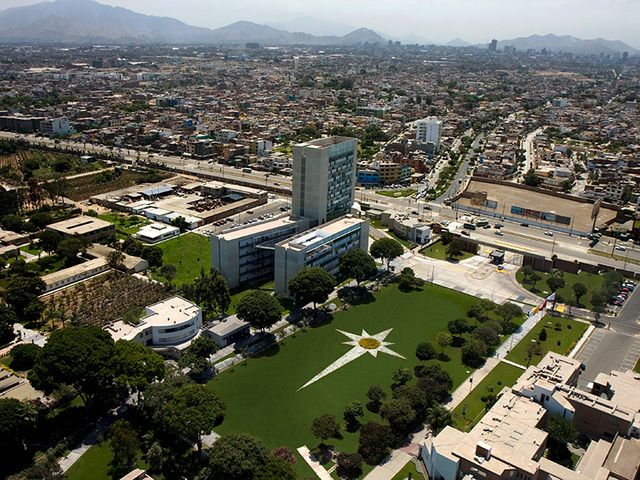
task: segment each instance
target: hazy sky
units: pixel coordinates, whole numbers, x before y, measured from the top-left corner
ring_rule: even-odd
[[[457,37],[472,42],[483,42],[492,38],[505,39],[539,33],[568,34],[583,38],[599,37],[622,40],[640,49],[640,0],[99,0],[103,3],[125,7],[141,13],[174,17],[193,25],[215,28],[239,20],[267,23],[289,20],[302,16],[312,16],[350,25],[370,27],[384,34],[399,35],[413,33],[432,41],[445,42]],[[0,0],[0,8],[37,3],[33,0]]]

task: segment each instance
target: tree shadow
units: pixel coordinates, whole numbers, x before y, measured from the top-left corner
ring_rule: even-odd
[[[444,362],[448,362],[452,359],[445,353],[440,353],[435,357],[440,361]]]
[[[376,300],[374,295],[365,287],[359,286],[361,287],[346,286],[341,288],[338,292],[338,296],[342,301],[351,305],[355,305],[368,304],[373,302]]]

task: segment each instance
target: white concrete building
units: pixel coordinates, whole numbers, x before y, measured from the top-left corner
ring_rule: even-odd
[[[211,263],[213,267],[219,270],[226,280],[229,288],[236,288],[243,285],[268,281],[273,278],[274,270],[274,248],[275,244],[304,230],[308,227],[308,220],[285,217],[229,230],[212,236],[211,239],[212,259]]]
[[[355,189],[357,158],[357,140],[352,138],[335,136],[315,140],[294,146],[292,204],[292,214],[297,217],[305,217],[310,219],[312,227],[340,217],[348,213],[355,199]]]
[[[74,132],[73,128],[70,125],[68,117],[59,117],[45,120],[41,122],[40,129],[41,133],[45,135],[55,136],[64,135],[68,135]]]
[[[142,241],[148,243],[156,243],[179,235],[180,229],[176,227],[164,224],[154,223],[142,227],[136,234],[132,236]]]
[[[429,117],[415,121],[416,129],[416,135],[415,137],[418,142],[425,143],[432,143],[438,148],[440,144],[440,139],[441,121],[434,117]]]
[[[145,316],[142,317],[137,325],[130,324],[123,321],[117,321],[105,328],[115,341],[122,339],[139,343],[154,348],[180,351],[187,347],[194,338],[199,334],[202,323],[202,311],[197,305],[179,296],[175,296],[145,308]]]
[[[369,224],[368,220],[347,216],[313,229],[281,242],[275,245],[275,290],[277,294],[288,295],[288,282],[302,269],[306,267],[322,267],[334,276],[338,273],[339,265],[339,259],[345,252],[357,248],[367,251],[368,247]]]

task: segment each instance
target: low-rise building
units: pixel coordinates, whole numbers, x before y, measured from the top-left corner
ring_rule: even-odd
[[[334,275],[338,274],[339,264],[339,258],[348,251],[357,248],[368,251],[368,244],[369,224],[368,220],[346,216],[315,228],[279,243],[275,245],[275,290],[277,294],[288,295],[288,282],[302,269],[306,267],[320,267]]]
[[[179,353],[190,345],[191,341],[199,335],[202,324],[202,311],[197,305],[179,296],[174,296],[145,308],[145,314],[136,325],[119,320],[105,327],[115,341],[122,339],[139,343],[167,353],[174,354]]]
[[[170,225],[157,223],[152,223],[141,228],[134,236],[136,238],[144,242],[153,244],[177,236],[180,232],[179,228]]]
[[[71,237],[78,236],[89,242],[98,240],[110,235],[115,234],[115,225],[109,222],[93,217],[82,215],[76,217],[51,224],[46,227],[49,230],[56,231],[66,238]]]
[[[230,315],[220,322],[206,329],[203,334],[211,339],[221,348],[231,345],[244,338],[250,336],[250,324],[240,319],[235,315]]]

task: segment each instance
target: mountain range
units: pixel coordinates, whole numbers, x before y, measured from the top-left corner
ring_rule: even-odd
[[[355,29],[341,36],[331,35],[318,36],[299,32],[294,33],[269,26],[244,21],[238,22],[216,29],[194,27],[173,18],[144,15],[124,8],[105,5],[91,0],[58,0],[51,2],[43,2],[27,6],[11,8],[0,12],[0,42],[87,44],[103,43],[108,44],[194,44],[198,43],[213,44],[241,44],[252,42],[279,45],[350,45],[382,43],[388,41],[372,30],[364,28]]]
[[[627,51],[630,55],[640,53],[640,51],[621,41],[616,40],[614,41],[600,38],[592,39],[580,39],[572,36],[548,34],[549,35],[532,35],[528,37],[521,37],[509,40],[504,40],[498,41],[498,50],[507,45],[514,46],[520,51],[525,51],[529,49],[539,51],[545,48],[550,51],[557,52],[561,51],[578,55],[601,54],[618,54]],[[484,48],[487,45],[478,45]]]
[[[348,46],[366,44],[385,44],[390,40],[406,43],[429,44],[433,43],[420,36],[408,32],[402,36],[382,35],[372,30],[310,17],[302,17],[269,25],[241,21],[216,29],[191,26],[174,18],[145,15],[124,8],[105,5],[92,0],[55,0],[0,11],[0,42],[12,43],[67,44],[242,44],[250,42],[272,45]],[[560,36],[550,34],[525,37],[499,41],[498,48],[511,45],[521,51],[529,49],[570,52],[576,54],[618,54],[626,51],[632,55],[640,52],[623,42],[607,40],[601,38],[585,40],[566,35]],[[468,47],[473,45],[457,37],[444,45],[454,47]],[[475,47],[486,48],[486,44],[480,44]]]

